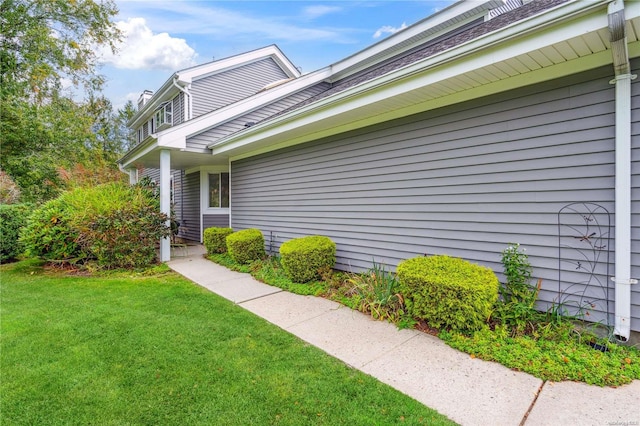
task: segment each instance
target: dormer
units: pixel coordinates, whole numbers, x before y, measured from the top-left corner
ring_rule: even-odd
[[[135,132],[138,144],[150,138],[155,138],[155,134],[169,128],[252,96],[271,84],[278,84],[300,77],[300,73],[276,45],[263,48],[196,66],[175,72],[156,92],[145,90],[138,99],[138,111],[127,125]]]

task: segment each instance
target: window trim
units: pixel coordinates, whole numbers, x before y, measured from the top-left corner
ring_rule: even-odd
[[[208,184],[207,191],[207,205],[208,209],[220,209],[229,208],[229,206],[223,206],[223,183],[226,181],[223,179],[223,175],[227,174],[226,184],[227,182],[227,193],[229,190],[229,172],[207,172],[207,180]],[[211,179],[212,175],[217,177],[218,191],[218,207],[212,207],[211,204]]]
[[[208,167],[204,167],[200,169],[200,198],[201,214],[230,214],[231,202],[231,194],[229,194],[229,207],[209,207],[209,175],[214,174],[229,173],[229,193],[231,193],[231,175],[228,166],[210,166]]]
[[[157,129],[168,127],[173,125],[173,114],[172,101],[166,101],[159,106],[156,110],[153,117],[154,117]]]

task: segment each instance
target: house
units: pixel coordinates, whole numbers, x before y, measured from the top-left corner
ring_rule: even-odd
[[[143,93],[138,114],[130,121],[141,142],[119,161],[135,183],[139,170],[155,175],[161,187],[162,209],[168,213],[173,196],[182,236],[199,241],[205,227],[230,225],[235,229],[260,228],[273,252],[287,239],[313,234],[327,235],[337,243],[338,269],[365,270],[375,261],[395,267],[400,260],[423,254],[451,254],[501,270],[500,253],[511,242],[526,247],[540,285],[540,306],[577,313],[612,326],[619,341],[640,330],[640,290],[634,278],[640,276],[640,109],[640,89],[633,82],[640,60],[640,2],[585,0],[460,1],[362,51],[314,72],[302,76],[275,46],[175,73],[155,95]],[[161,257],[168,261],[169,245],[164,241]]]

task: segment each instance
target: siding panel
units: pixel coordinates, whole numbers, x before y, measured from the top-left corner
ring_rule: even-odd
[[[282,70],[272,58],[266,58],[261,60],[195,80],[191,86],[193,114],[194,118],[253,95],[269,83],[288,78],[287,74]]]
[[[186,239],[194,241],[201,241],[201,235],[200,230],[201,226],[200,219],[200,173],[191,173],[185,175],[183,179],[184,185],[182,189],[183,195],[183,205],[176,207],[181,210],[182,218],[180,229],[180,236]]]
[[[260,109],[248,113],[244,115],[200,134],[192,137],[187,140],[187,149],[192,150],[201,151],[209,153],[207,146],[212,143],[223,137],[245,128],[245,124],[251,122],[259,122],[324,91],[329,87],[329,83],[320,83],[320,84],[304,89],[285,98],[274,102]]]
[[[401,119],[357,131],[232,162],[232,225],[234,229],[261,228],[268,243],[277,246],[291,238],[313,234],[328,235],[338,244],[337,268],[358,271],[371,267],[373,260],[395,267],[399,261],[417,255],[445,253],[489,266],[501,272],[500,253],[509,243],[518,242],[527,248],[536,276],[544,281],[540,297],[543,302],[553,302],[558,288],[558,211],[571,202],[589,202],[601,204],[612,213],[614,208],[614,93],[608,69],[530,87]],[[640,115],[640,86],[633,84],[634,154],[634,195],[640,194]],[[640,276],[640,201],[634,201],[632,262],[634,278]],[[640,331],[640,306],[634,303],[632,328]],[[602,289],[595,287],[588,292],[602,293]],[[633,300],[638,301],[638,291],[635,287]]]
[[[211,227],[229,227],[229,214],[223,215],[203,215],[203,230]]]

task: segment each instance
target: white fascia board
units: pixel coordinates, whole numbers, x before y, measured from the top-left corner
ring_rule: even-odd
[[[373,64],[368,59],[387,52],[387,56],[391,57],[401,53],[394,49],[397,45],[425,33],[437,33],[442,30],[450,30],[452,27],[448,24],[460,16],[469,13],[475,13],[479,14],[487,11],[494,7],[498,7],[504,4],[499,0],[492,0],[481,3],[467,0],[458,2],[416,23],[405,29],[400,31],[371,46],[332,65],[333,72],[337,75],[346,70],[352,68],[357,71]],[[424,43],[424,39],[421,39],[414,44],[420,44]],[[412,44],[402,50],[407,50],[414,47]]]
[[[184,70],[177,72],[181,80],[190,82],[196,79],[205,77],[211,75],[271,56],[283,69],[286,73],[292,77],[297,77],[301,74],[276,45],[271,45],[263,48],[240,54]]]
[[[268,57],[272,57],[285,72],[291,77],[299,77],[300,73],[296,68],[276,45],[271,45],[256,50],[236,55],[182,70],[172,74],[170,77],[151,98],[134,116],[128,123],[128,127],[133,128],[138,127],[142,122],[146,121],[160,103],[167,100],[169,94],[171,98],[179,91],[173,84],[173,80],[177,78],[179,83],[185,86],[189,84],[195,79],[200,78]]]
[[[631,1],[626,3],[625,4],[625,19],[627,22],[632,19],[634,19],[640,17],[640,2],[636,1]]]
[[[257,94],[224,107],[175,126],[158,133],[158,140],[161,146],[186,148],[186,139],[242,115],[294,93],[325,80],[330,76],[330,68],[325,68],[310,74],[307,74],[289,82]]]
[[[122,169],[127,169],[134,165],[138,158],[142,157],[154,150],[158,148],[157,140],[152,140],[152,142],[150,143],[136,146],[133,150],[129,152],[123,157],[118,161],[119,167]]]
[[[173,98],[178,93],[178,89],[173,84],[174,79],[177,78],[184,83],[188,83],[181,80],[178,73],[174,73],[161,87],[145,104],[132,118],[127,124],[127,127],[134,129],[144,122],[146,122],[153,113],[158,105]]]
[[[485,66],[565,40],[593,31],[604,28],[608,25],[606,11],[594,13],[569,26],[548,27],[553,24],[606,5],[607,1],[593,1],[577,0],[560,6],[475,39],[375,79],[356,86],[274,119],[256,125],[237,134],[228,136],[209,147],[215,155],[299,128],[319,120],[323,120],[367,105],[384,99],[394,97]],[[510,45],[504,45],[507,40],[515,40]]]

